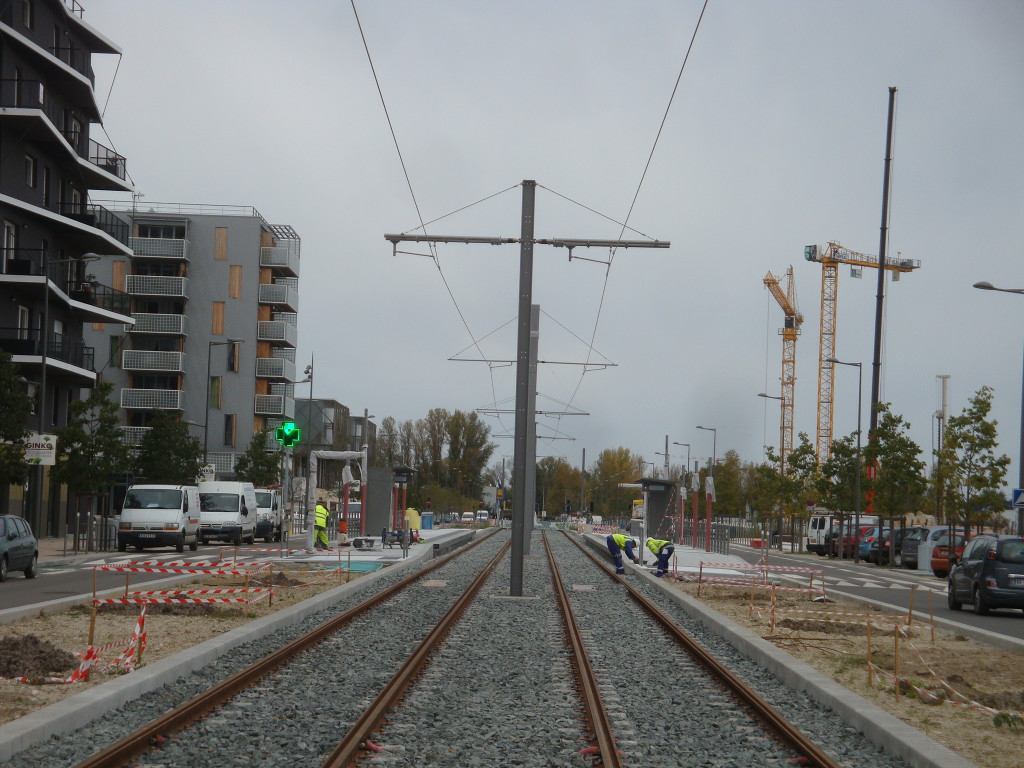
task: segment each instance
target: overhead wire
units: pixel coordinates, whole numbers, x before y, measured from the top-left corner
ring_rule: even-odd
[[[709,0],[704,0],[703,6],[695,26],[686,52],[652,146],[620,232],[620,239],[625,232],[650,166],[661,135],[691,53]],[[597,332],[606,296],[611,267],[614,261],[615,249],[610,249],[609,261],[606,268],[589,347],[587,362],[590,362],[590,355]],[[571,404],[578,393],[588,368],[585,365],[569,402]]]
[[[409,191],[422,230],[426,233],[425,224],[420,208],[398,140],[371,54],[356,6],[355,0],[350,0],[351,7],[353,12],[375,84]],[[482,358],[486,357],[474,335],[444,273],[437,255],[436,244],[430,243],[428,245],[433,260],[444,285],[466,330]],[[488,366],[492,392],[492,398],[496,400],[496,393],[493,368]],[[499,416],[499,422],[505,428]]]

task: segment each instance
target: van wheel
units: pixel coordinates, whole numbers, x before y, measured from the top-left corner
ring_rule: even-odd
[[[233,542],[236,546],[242,544],[242,534],[240,528],[235,534],[233,538]]]
[[[984,601],[980,592],[980,588],[976,585],[973,592],[973,605],[974,613],[978,615],[987,615],[989,611],[988,605]]]
[[[37,553],[33,555],[30,565],[24,570],[24,576],[28,579],[32,579],[36,577],[37,573],[36,569],[38,564],[38,555]]]
[[[937,569],[933,569],[933,574],[937,577],[941,578],[945,578],[948,575],[946,571],[939,570]]]
[[[183,532],[180,538],[175,545],[176,552],[180,553],[184,553],[185,540],[185,536]]]
[[[127,550],[127,543],[125,542],[118,542],[118,544],[117,548],[119,552],[126,552]]]
[[[256,539],[254,530],[250,533],[248,541],[251,545],[255,544]]]
[[[194,552],[197,551],[199,544],[199,537],[197,533],[192,542],[189,546],[190,551]]]
[[[140,544],[136,544],[135,547],[136,551],[141,552],[145,551],[144,550],[144,546]]]
[[[962,607],[962,603],[956,599],[952,583],[949,582],[947,596],[947,604],[950,610],[960,611]]]

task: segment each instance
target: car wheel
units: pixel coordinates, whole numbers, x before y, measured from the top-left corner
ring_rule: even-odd
[[[198,548],[200,539],[197,533],[196,535],[190,545],[189,544],[190,551],[195,552]]]
[[[933,573],[936,577],[940,578],[944,578],[948,575],[948,571],[936,570],[938,569],[933,569]]]
[[[235,534],[233,538],[233,542],[236,546],[242,544],[242,534],[240,528]]]
[[[269,535],[265,537],[264,538],[264,543],[265,543],[269,544],[273,542],[275,536]]]
[[[119,542],[117,547],[119,552],[126,552],[127,550],[127,543],[125,542]]]
[[[974,613],[978,615],[988,615],[989,609],[982,596],[979,587],[976,585],[973,592],[973,605]]]
[[[176,552],[180,553],[184,553],[185,541],[185,536],[182,532],[180,539],[176,542],[175,546]]]
[[[249,544],[253,545],[254,544],[256,539],[255,533],[254,531],[250,534],[249,539]]]
[[[36,552],[33,556],[29,566],[24,570],[24,574],[25,578],[30,579],[35,578],[37,574],[38,556]]]
[[[825,552],[821,550],[817,550],[816,553],[818,556],[823,557],[825,556]]]
[[[0,583],[6,580],[8,572],[8,560],[5,554],[0,560]]]
[[[144,546],[140,544],[136,544],[135,547],[136,551],[141,552],[143,552],[145,548],[144,547]]]
[[[950,610],[962,610],[962,603],[956,599],[952,583],[950,582],[947,587],[947,604]]]

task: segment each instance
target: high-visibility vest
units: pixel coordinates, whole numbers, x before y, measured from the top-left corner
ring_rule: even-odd
[[[315,512],[315,525],[317,526],[326,528],[329,515],[329,511],[322,505],[317,505]]]
[[[659,555],[663,548],[671,543],[671,541],[654,539],[649,539],[647,542],[647,546],[655,555]]]
[[[632,539],[629,538],[622,534],[612,534],[612,538],[615,542],[621,549],[625,550],[628,544],[632,545]]]

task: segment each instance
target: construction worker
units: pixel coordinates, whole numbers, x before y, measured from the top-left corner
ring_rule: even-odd
[[[655,574],[656,577],[661,577],[667,572],[669,559],[674,551],[674,545],[669,541],[650,538],[647,542],[647,546],[657,558],[657,568]]]
[[[607,545],[616,567],[616,574],[625,574],[624,565],[621,554],[624,549],[626,556],[635,563],[640,563],[639,559],[634,553],[633,549],[639,546],[636,541],[625,536],[624,534],[612,534],[607,536]]]
[[[329,549],[329,541],[327,531],[329,512],[325,506],[321,503],[317,503],[315,510],[315,522],[314,526],[315,534],[315,549]]]

